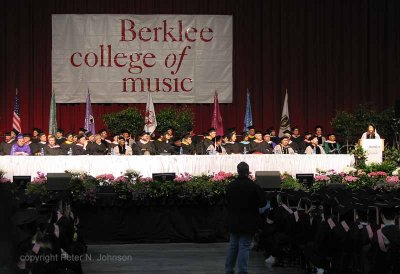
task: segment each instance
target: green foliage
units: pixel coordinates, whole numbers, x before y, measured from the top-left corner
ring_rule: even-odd
[[[177,108],[174,108],[170,106],[156,113],[157,125],[157,131],[162,132],[168,128],[168,127],[172,127],[176,133],[177,136],[181,136],[187,133],[187,129],[194,126],[194,113],[189,107],[185,106]]]
[[[39,197],[40,199],[44,199],[48,196],[47,183],[28,183],[27,186],[27,194]]]
[[[361,136],[366,130],[369,123],[372,123],[376,125],[378,133],[384,138],[386,138],[386,142],[388,143],[392,142],[395,138],[393,127],[394,115],[394,111],[392,107],[381,112],[376,112],[371,106],[367,105],[360,105],[352,112],[342,111],[338,111],[336,115],[332,120],[331,125],[332,123],[333,128],[338,135],[344,137],[347,142],[352,143],[356,143]]]
[[[360,145],[356,145],[354,149],[351,152],[352,155],[353,153],[355,160],[355,167],[358,169],[364,169],[366,166],[366,158],[367,160],[366,151]]]
[[[382,171],[388,173],[386,174],[390,174],[397,168],[397,164],[395,162],[391,161],[383,161],[382,163],[378,164],[377,163],[373,163],[365,167],[364,171],[368,173],[373,172],[377,172]]]
[[[128,108],[119,112],[111,113],[103,115],[103,120],[105,124],[111,133],[116,134],[120,133],[123,130],[129,130],[132,135],[137,135],[143,130],[144,126],[144,119],[140,111],[135,108]]]
[[[306,189],[305,188],[298,180],[294,178],[289,174],[286,173],[281,176],[281,188],[284,189],[302,190]]]
[[[400,166],[400,149],[399,149],[395,147],[387,147],[384,152],[384,159],[385,161],[389,161],[393,162],[398,166]]]

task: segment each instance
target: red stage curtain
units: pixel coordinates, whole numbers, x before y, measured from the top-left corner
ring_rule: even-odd
[[[118,0],[2,0],[0,4],[0,133],[11,129],[15,89],[19,89],[23,131],[29,131],[35,126],[47,131],[48,127],[51,86],[51,13],[73,13],[182,14],[230,14],[234,15],[233,92],[233,103],[221,105],[225,128],[235,126],[241,131],[243,124],[246,88],[252,89],[253,120],[257,128],[264,129],[270,126],[278,127],[286,87],[289,92],[289,108],[292,125],[299,125],[302,131],[311,130],[317,123],[325,126],[327,131],[331,129],[330,122],[337,109],[349,110],[361,103],[371,103],[381,110],[393,105],[400,92],[400,0],[269,0]],[[66,130],[75,130],[84,124],[84,104],[58,104],[57,109],[58,125]],[[192,106],[196,116],[196,129],[199,134],[211,125],[212,104],[193,104]],[[93,104],[97,130],[102,127],[101,115],[127,108],[127,104]],[[156,111],[167,105],[156,105]],[[139,108],[143,109],[145,104],[136,104]]]

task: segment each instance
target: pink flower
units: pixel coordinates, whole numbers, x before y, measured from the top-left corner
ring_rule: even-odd
[[[101,174],[103,175],[98,175],[96,178],[96,179],[104,181],[113,181],[115,179],[113,175],[111,174]]]
[[[370,177],[374,177],[383,176],[387,176],[387,173],[382,171],[377,171],[379,172],[372,172],[367,175]]]
[[[192,176],[188,173],[184,173],[182,174],[181,174],[174,179],[175,182],[187,182],[191,180],[192,178]]]
[[[37,176],[33,178],[32,182],[30,183],[37,184],[41,184],[46,182],[47,180],[47,178],[45,174],[41,172],[38,171],[37,174]]]
[[[154,180],[150,177],[140,177],[139,180],[140,183],[152,182]]]
[[[387,184],[392,185],[397,185],[399,182],[399,176],[390,176],[386,177],[386,180]]]
[[[127,178],[123,176],[120,176],[118,177],[112,182],[117,183],[127,183]]]
[[[212,181],[217,182],[224,181],[234,176],[233,175],[233,174],[229,172],[228,173],[221,171],[216,174],[214,174],[213,178],[211,178]]]
[[[328,181],[330,180],[329,176],[323,174],[321,175],[317,175],[314,177],[315,181]]]
[[[345,176],[344,179],[347,183],[354,182],[358,180],[359,178],[354,176],[348,175],[349,176]]]
[[[1,177],[0,179],[0,183],[9,183],[12,182],[8,179],[4,177]]]

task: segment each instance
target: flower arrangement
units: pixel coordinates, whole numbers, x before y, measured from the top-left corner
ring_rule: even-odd
[[[37,172],[37,176],[33,178],[31,182],[27,184],[27,193],[31,195],[37,196],[39,199],[43,199],[47,197],[48,196],[47,183],[47,175],[41,172]]]
[[[282,189],[287,189],[300,190],[304,190],[305,188],[305,186],[298,181],[300,180],[298,180],[288,173],[287,174],[286,172],[281,175],[281,183]]]
[[[0,169],[0,183],[11,183],[11,181],[7,178],[4,177],[5,173],[6,173],[5,171]]]
[[[98,175],[96,178],[97,181],[99,186],[107,186],[111,185],[115,178],[112,174],[101,174],[103,175]]]

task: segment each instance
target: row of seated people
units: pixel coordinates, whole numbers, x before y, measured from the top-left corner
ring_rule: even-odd
[[[257,239],[257,248],[265,253],[266,263],[276,266],[291,262],[299,263],[311,273],[340,273],[347,274],[400,273],[400,247],[399,210],[400,200],[395,193],[369,193],[362,191],[351,192],[347,190],[327,189],[318,193],[311,194],[295,192],[283,193],[271,198],[271,208],[265,215]]]
[[[35,138],[28,134],[19,134],[13,140],[10,134],[6,134],[6,140],[0,143],[0,155],[105,155],[109,154],[118,155],[141,155],[148,154],[152,155],[167,154],[173,155],[182,154],[188,155],[221,154],[296,154],[340,154],[340,146],[336,141],[336,134],[328,134],[328,140],[324,137],[307,133],[303,136],[293,134],[289,131],[285,132],[284,136],[279,138],[269,132],[264,133],[252,129],[242,134],[242,141],[238,142],[237,134],[234,129],[230,129],[224,136],[217,136],[215,129],[211,128],[204,134],[202,139],[190,132],[182,137],[174,137],[172,129],[167,129],[156,140],[152,140],[148,132],[141,132],[137,141],[126,131],[114,137],[113,141],[107,140],[107,131],[103,130],[94,136],[91,132],[82,133],[78,135],[68,134],[64,137],[49,135],[42,133],[37,134]]]

